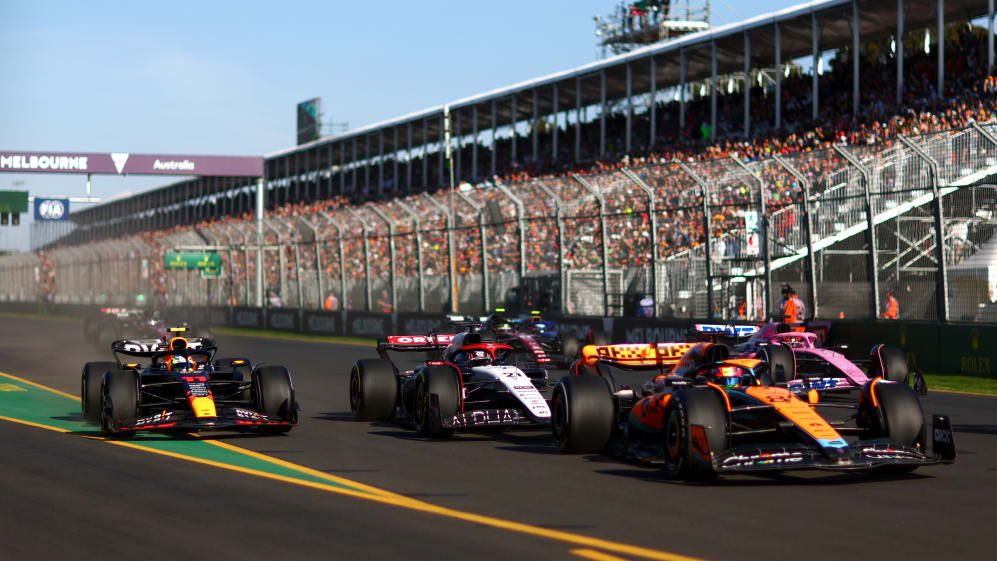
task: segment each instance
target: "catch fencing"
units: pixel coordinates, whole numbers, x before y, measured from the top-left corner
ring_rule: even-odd
[[[603,173],[549,177],[505,185],[496,183],[351,207],[316,204],[281,208],[264,218],[262,247],[253,220],[228,218],[188,228],[142,234],[0,258],[0,301],[111,305],[244,306],[256,304],[257,252],[262,251],[264,306],[382,312],[449,312],[454,295],[459,313],[476,314],[498,307],[518,309],[540,308],[574,316],[741,319],[762,321],[777,313],[783,284],[792,285],[814,319],[859,319],[879,317],[896,301],[899,319],[951,321],[997,321],[997,216],[997,124],[991,123],[866,146],[843,146],[752,161],[730,157],[705,161],[642,163]],[[222,268],[215,274],[164,267],[164,251],[200,250],[219,254]],[[319,181],[314,172],[297,180]]]

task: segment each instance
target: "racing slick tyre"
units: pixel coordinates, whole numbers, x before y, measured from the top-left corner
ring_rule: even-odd
[[[589,330],[587,337],[587,344],[590,344],[598,346],[605,346],[610,344],[609,338],[607,334],[601,331],[595,330]]]
[[[713,479],[718,475],[712,460],[729,448],[727,438],[729,418],[725,405],[715,391],[709,389],[689,388],[673,394],[665,409],[662,431],[662,446],[666,472],[669,477],[690,480]]]
[[[350,408],[355,420],[360,421],[366,421],[385,420],[391,417],[396,407],[398,388],[398,384],[393,365],[389,360],[379,359],[362,359],[355,362],[351,371],[349,385],[349,392]]]
[[[910,446],[925,446],[925,424],[923,411],[917,395],[910,387],[903,383],[878,382],[874,384],[870,382],[864,385],[860,392],[858,424],[866,429],[870,438],[889,438]]]
[[[96,422],[100,421],[100,412],[102,404],[101,386],[104,372],[118,369],[118,365],[113,362],[89,362],[84,365],[81,380],[81,400],[83,417],[85,421]]]
[[[250,367],[245,363],[234,366],[233,361],[243,359],[233,358],[222,358],[214,360],[212,365],[215,370],[227,371],[229,370],[233,371],[232,382],[247,382],[251,380],[252,374]],[[245,401],[251,406],[254,404],[252,396],[252,391],[251,386],[239,393],[238,400]],[[221,379],[217,375],[212,378],[216,380]]]
[[[871,356],[870,377],[879,377],[894,382],[906,383],[908,379],[909,370],[905,352],[899,348],[882,345],[876,345],[871,352]]]
[[[292,423],[297,422],[297,410],[294,392],[290,375],[285,367],[276,365],[264,365],[256,368],[252,374],[252,387],[254,395],[254,402],[258,411],[269,417]],[[288,432],[292,426],[263,427],[266,432]]]
[[[431,366],[420,372],[415,392],[413,413],[417,430],[422,435],[435,438],[449,438],[453,432],[452,428],[441,426],[441,420],[452,420],[460,409],[461,395],[461,388],[458,378],[459,374],[450,366]],[[438,419],[432,410],[432,398],[434,394],[438,402]]]
[[[551,425],[553,434],[562,453],[575,454],[597,453],[603,450],[609,442],[615,420],[615,409],[611,388],[604,378],[597,376],[565,376],[559,382],[553,392],[551,403]]]
[[[580,346],[578,339],[572,335],[562,335],[559,339],[559,346],[561,354],[564,358],[564,361],[568,364],[579,356]]]
[[[761,383],[766,386],[779,385],[784,385],[796,378],[796,371],[795,356],[792,350],[788,347],[781,345],[767,345],[761,348],[761,358],[767,367],[761,376]]]
[[[134,431],[116,429],[115,425],[133,426],[137,419],[139,400],[139,374],[133,370],[122,370],[114,368],[105,372],[102,378],[101,394],[103,406],[100,413],[100,418],[102,433],[106,436],[128,437],[133,435]]]

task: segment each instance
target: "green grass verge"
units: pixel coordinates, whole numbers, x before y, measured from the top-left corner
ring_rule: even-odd
[[[375,347],[377,343],[375,339],[366,338],[331,336],[304,334],[285,331],[219,326],[214,326],[211,331],[216,334],[281,339],[316,342],[346,344]]]
[[[929,389],[929,393],[935,390],[964,392],[997,395],[997,377],[984,375],[964,374],[946,374],[926,373],[925,376]]]

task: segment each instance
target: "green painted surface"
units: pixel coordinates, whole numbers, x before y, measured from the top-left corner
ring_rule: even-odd
[[[165,252],[163,257],[165,268],[170,269],[205,269],[211,271],[216,271],[220,269],[221,263],[221,258],[219,254],[215,253],[187,253]]]
[[[65,396],[30,385],[0,373],[0,415],[45,426],[66,430],[75,435],[101,437],[99,427],[83,421],[80,403]],[[233,466],[255,470],[309,482],[325,484],[361,492],[367,492],[362,489],[338,483],[291,468],[279,465],[218,446],[192,436],[165,433],[145,432],[124,440],[132,444],[146,448],[190,456]]]

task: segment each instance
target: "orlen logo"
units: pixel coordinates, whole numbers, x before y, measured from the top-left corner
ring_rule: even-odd
[[[43,219],[56,220],[61,219],[65,214],[65,207],[62,201],[53,199],[51,200],[46,200],[40,203],[38,209],[39,214]]]
[[[435,339],[425,336],[394,336],[388,337],[389,344],[404,345],[419,345],[434,344],[438,343],[442,345],[450,343],[454,336],[451,334],[440,334]]]

